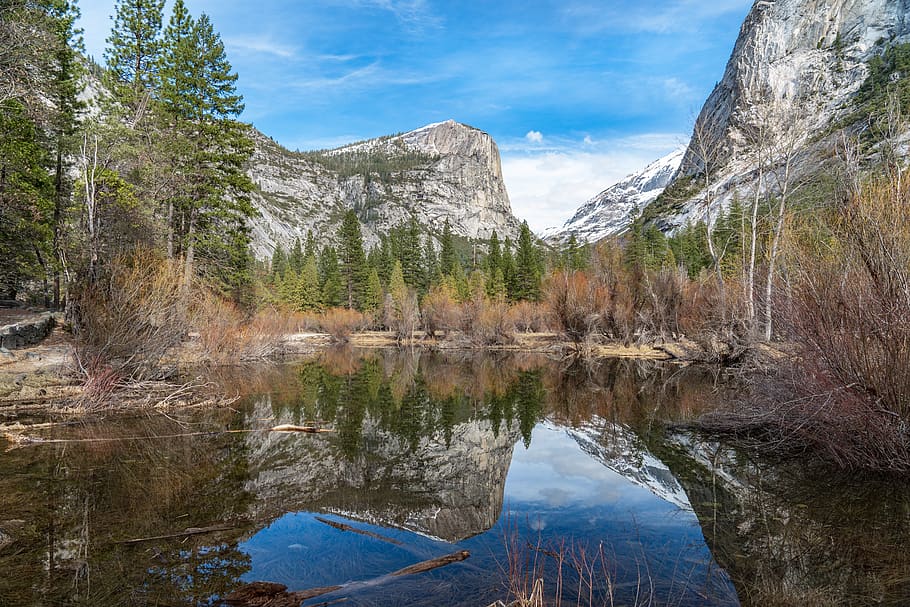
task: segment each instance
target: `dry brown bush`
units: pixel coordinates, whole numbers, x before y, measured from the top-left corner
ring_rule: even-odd
[[[433,287],[423,300],[421,310],[421,315],[425,332],[428,337],[435,337],[436,332],[442,330],[444,339],[448,337],[450,332],[457,329],[461,323],[461,309],[458,303],[453,289],[444,284]]]
[[[910,215],[910,188],[887,181],[875,181],[847,201],[832,222],[834,231],[828,238],[810,240],[789,256],[792,301],[785,324],[798,349],[797,355],[780,366],[755,388],[756,395],[744,410],[732,415],[716,415],[706,420],[707,428],[758,435],[760,447],[810,450],[842,468],[910,472]]]
[[[514,327],[509,323],[508,304],[500,300],[490,300],[483,297],[477,297],[463,305],[462,322],[462,328],[465,338],[476,346],[502,345],[510,343],[514,340]]]
[[[113,389],[118,383],[162,378],[173,370],[162,366],[162,359],[167,351],[180,343],[186,334],[189,326],[182,291],[182,274],[179,265],[157,257],[147,252],[138,252],[130,256],[117,257],[101,272],[95,281],[72,294],[73,355],[79,372],[86,377],[86,392],[99,394]]]
[[[358,311],[345,308],[331,308],[323,312],[319,320],[320,327],[324,332],[329,334],[336,342],[343,343],[348,341],[353,333],[361,329],[365,326],[366,320],[363,314]]]
[[[546,298],[554,319],[560,330],[574,342],[578,343],[601,330],[604,311],[609,309],[611,299],[606,288],[590,279],[585,272],[576,271],[572,272],[559,272],[550,277],[545,286]]]
[[[513,326],[516,331],[530,333],[537,333],[550,331],[554,329],[553,313],[548,303],[544,302],[519,301],[511,305],[508,312],[508,322]]]
[[[251,315],[239,309],[236,305],[204,289],[198,289],[195,295],[192,308],[192,324],[199,336],[199,343],[204,363],[216,365],[235,364],[246,361],[263,359],[282,352],[285,336],[299,330],[301,320],[294,315],[270,307]]]

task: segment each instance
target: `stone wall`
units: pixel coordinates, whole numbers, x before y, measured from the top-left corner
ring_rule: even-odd
[[[56,325],[56,318],[53,312],[45,312],[31,317],[16,323],[0,327],[0,348],[11,349],[21,348],[36,344],[46,338]]]

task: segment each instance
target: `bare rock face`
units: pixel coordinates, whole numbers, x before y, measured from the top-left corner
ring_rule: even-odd
[[[799,98],[814,94],[823,107],[816,117],[819,128],[843,112],[847,101],[858,89],[868,74],[865,63],[885,45],[910,40],[910,0],[777,0],[755,2],[743,25],[723,77],[707,100],[698,118],[696,131],[703,133],[713,142],[718,141],[727,157],[735,151],[730,135],[740,111],[767,95],[777,98]],[[681,168],[684,174],[699,170],[691,148]]]
[[[709,188],[712,204],[706,204],[706,191],[696,192],[677,214],[661,217],[657,225],[666,231],[710,215],[715,218],[718,207],[727,207],[737,193],[744,197],[756,188],[755,165],[747,145],[737,134],[757,105],[768,100],[812,99],[812,110],[805,126],[804,148],[799,152],[795,172],[807,176],[819,170],[818,152],[830,148],[832,143],[815,137],[852,112],[852,99],[868,75],[867,61],[890,45],[910,41],[910,0],[756,0],[743,25],[723,76],[701,109],[695,128],[704,149],[717,150],[715,181]],[[702,169],[694,138],[682,159],[677,158],[678,172],[647,195],[634,183],[637,176],[648,173],[648,169],[612,187],[586,203],[566,225],[545,235],[546,239],[560,243],[574,233],[577,238],[590,241],[623,231],[628,225],[628,213],[634,201],[642,209],[656,198],[663,188],[684,176],[700,173]]]
[[[454,234],[474,238],[488,238],[494,229],[501,237],[517,235],[520,223],[513,215],[502,175],[498,148],[490,135],[472,127],[449,120],[399,135],[365,141],[326,152],[327,156],[355,153],[374,153],[391,158],[415,153],[425,160],[386,175],[370,174],[341,174],[314,160],[311,156],[290,152],[264,136],[256,134],[256,148],[248,173],[257,187],[252,198],[261,215],[253,221],[253,248],[258,259],[270,256],[277,242],[286,247],[299,237],[302,241],[310,229],[322,244],[333,241],[344,212],[350,208],[356,211],[364,227],[364,241],[368,246],[378,241],[378,235],[414,216],[427,232],[439,234],[447,218]]]

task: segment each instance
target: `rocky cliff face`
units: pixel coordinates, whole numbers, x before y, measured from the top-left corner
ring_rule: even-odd
[[[670,215],[660,217],[658,225],[667,230],[704,218],[706,213],[728,205],[736,192],[746,195],[756,187],[752,152],[739,133],[755,118],[755,106],[768,100],[812,99],[812,108],[805,122],[805,147],[797,163],[797,171],[807,174],[819,169],[818,152],[832,149],[833,142],[815,137],[852,112],[850,102],[868,75],[867,61],[889,45],[910,41],[910,0],[760,0],[755,2],[743,25],[723,75],[701,110],[695,128],[702,148],[713,151],[715,180],[710,187],[712,205],[705,205],[705,191],[699,192]],[[570,232],[588,240],[621,232],[628,223],[626,209],[632,207],[623,193],[625,184],[617,184],[615,197],[609,189],[584,205],[564,227],[546,236],[567,239]],[[673,178],[661,183],[663,188],[682,176],[695,174],[704,170],[694,137]]]
[[[890,45],[910,41],[910,0],[778,0],[756,1],[744,23],[723,77],[708,98],[697,120],[693,138],[676,178],[701,172],[703,167],[697,147],[713,151],[716,178],[710,188],[712,204],[705,204],[706,191],[699,192],[674,216],[661,218],[662,228],[671,229],[687,221],[703,219],[706,213],[728,205],[736,193],[743,195],[774,185],[758,186],[755,175],[754,147],[741,134],[762,120],[756,108],[763,104],[778,102],[783,106],[809,106],[798,128],[802,136],[795,167],[797,178],[818,172],[824,156],[834,148],[833,136],[824,133],[853,111],[852,100],[868,75],[867,61]]]
[[[571,218],[561,227],[548,230],[541,237],[553,244],[565,243],[573,234],[579,242],[594,243],[606,237],[621,233],[630,225],[635,209],[641,210],[658,197],[670,182],[680,166],[686,148],[682,147],[649,165],[641,171],[633,174],[603,191],[582,205]]]
[[[473,238],[488,238],[494,229],[502,236],[516,236],[520,223],[513,215],[502,175],[498,148],[490,135],[472,127],[449,120],[403,134],[366,141],[325,152],[328,160],[356,154],[390,160],[391,170],[382,175],[366,171],[340,171],[313,155],[290,152],[261,134],[256,135],[256,150],[248,172],[257,187],[253,199],[262,216],[253,221],[254,251],[258,258],[269,257],[278,241],[287,246],[297,237],[303,239],[309,229],[324,243],[333,240],[342,216],[347,209],[354,209],[364,225],[364,239],[368,246],[378,240],[378,234],[415,216],[426,231],[438,234],[447,218],[455,234]],[[408,162],[394,162],[407,156]]]
[[[400,438],[381,429],[376,422],[366,419],[362,431],[362,442],[370,448],[355,456],[344,456],[333,435],[284,435],[273,433],[250,433],[248,441],[250,478],[245,488],[256,497],[252,510],[255,518],[277,516],[291,510],[324,511],[371,523],[405,529],[449,541],[457,541],[481,533],[494,525],[502,510],[505,482],[511,461],[513,448],[520,437],[517,427],[495,433],[487,421],[470,421],[455,426],[448,441],[443,434],[422,438],[414,449]],[[272,413],[271,402],[263,398],[251,418],[268,420]],[[290,417],[258,424],[264,429],[275,423],[294,423]]]
[[[703,133],[711,145],[719,145],[725,159],[736,151],[732,133],[737,127],[738,117],[764,97],[797,99],[816,96],[821,108],[815,115],[815,126],[820,128],[843,114],[849,98],[853,96],[867,76],[866,62],[887,44],[907,41],[910,37],[910,0],[778,0],[756,2],[744,23],[722,78],[707,100],[697,120],[696,132]],[[692,172],[699,168],[691,147],[682,166],[682,172]]]

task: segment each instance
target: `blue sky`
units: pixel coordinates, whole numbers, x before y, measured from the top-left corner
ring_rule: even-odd
[[[566,0],[562,1],[354,0],[184,0],[193,14],[208,13],[224,40],[246,102],[245,119],[289,148],[314,149],[396,132],[451,118],[488,131],[500,145],[504,173],[514,211],[538,230],[564,222],[581,203],[629,173],[672,150],[686,138],[694,116],[721,74],[752,0]],[[87,51],[100,60],[111,23],[114,0],[80,0]]]

